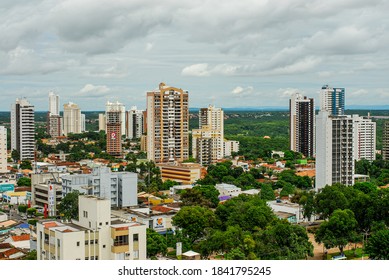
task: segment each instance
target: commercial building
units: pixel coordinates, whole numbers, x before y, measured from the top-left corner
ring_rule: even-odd
[[[35,137],[35,129],[34,110],[34,106],[29,103],[26,99],[16,99],[16,102],[12,105],[11,110],[11,149],[17,151],[20,156],[20,160],[34,159]]]
[[[193,184],[198,180],[202,178],[202,173],[204,168],[200,164],[194,163],[176,163],[178,164],[170,163],[162,163],[157,165],[160,169],[161,173],[161,177],[163,181],[170,180],[178,182],[183,185]]]
[[[113,217],[111,219],[110,201],[92,196],[79,196],[79,216],[78,220],[74,220],[70,223],[61,223],[57,221],[43,221],[37,223],[37,259],[40,260],[146,260],[146,226],[138,222],[133,222]]]
[[[71,192],[76,190],[82,193],[107,199],[111,201],[111,206],[119,208],[137,205],[137,174],[130,172],[111,172],[110,168],[106,167],[98,167],[93,169],[91,174],[76,174],[64,176],[62,178],[62,190],[63,196]]]
[[[188,132],[189,122],[188,92],[178,88],[167,86],[163,83],[160,83],[159,88],[153,91],[147,93],[147,155],[148,159],[158,163],[166,162],[183,161],[189,158],[189,136]]]
[[[313,157],[315,153],[315,106],[313,98],[308,98],[297,93],[292,96],[289,102],[290,102],[290,149],[296,152],[300,152],[307,157]]]
[[[31,204],[35,206],[39,206],[43,208],[47,207],[49,216],[54,216],[57,214],[57,210],[58,206],[62,199],[62,186],[60,177],[58,172],[52,172],[48,173],[32,174],[31,177]]]
[[[130,110],[126,112],[126,137],[130,139],[136,139],[134,138],[140,139],[144,132],[144,111],[142,110],[138,110],[136,106],[133,106]]]
[[[0,174],[2,173],[6,173],[8,172],[7,167],[7,154],[8,156],[7,149],[7,130],[4,126],[0,126]]]
[[[82,132],[81,127],[82,129],[81,120],[81,111],[78,105],[74,103],[70,102],[64,105],[63,127],[63,132],[66,137],[69,133],[80,133]]]
[[[207,108],[201,108],[199,112],[199,129],[192,130],[192,152],[193,156],[200,164],[205,165],[209,165],[215,163],[224,157],[224,114],[222,108],[215,108],[214,106],[210,106]]]

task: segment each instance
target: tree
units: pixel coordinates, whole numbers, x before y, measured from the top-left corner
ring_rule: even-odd
[[[220,194],[219,192],[214,186],[210,185],[197,185],[192,189],[200,191],[204,198],[205,198],[211,202],[211,207],[216,208],[219,203],[219,198],[218,198]]]
[[[260,232],[256,238],[257,244],[257,254],[262,259],[270,259],[274,260],[279,259],[287,259],[292,260],[301,259],[305,259],[309,256],[313,256],[313,246],[308,237],[305,228],[297,225],[293,225],[285,220],[279,220],[271,225],[262,232]]]
[[[173,224],[178,227],[182,229],[184,236],[187,236],[192,243],[204,237],[208,229],[214,227],[218,227],[218,221],[213,211],[203,207],[197,206],[183,206],[180,210],[173,218]]]
[[[30,160],[23,160],[20,164],[20,169],[27,169],[32,170],[32,165]]]
[[[382,229],[372,234],[366,246],[366,253],[369,254],[369,258],[371,259],[378,260],[389,260],[389,230],[387,229]]]
[[[196,206],[196,205],[209,208],[212,207],[212,203],[209,199],[205,198],[203,194],[200,190],[192,188],[193,189],[188,189],[183,191],[181,194],[180,198],[182,202],[182,206]]]
[[[167,245],[166,238],[152,229],[147,228],[146,230],[147,242],[147,256],[150,257],[160,254],[165,255],[167,252]]]
[[[298,202],[301,206],[302,204],[303,214],[304,218],[311,218],[311,217],[315,212],[314,197],[315,197],[313,192],[309,192],[305,191],[301,194],[301,196]]]
[[[316,242],[321,243],[328,249],[335,247],[339,248],[341,255],[343,255],[343,250],[346,245],[354,240],[355,240],[356,231],[357,227],[357,222],[352,211],[348,209],[343,210],[335,210],[330,217],[328,221],[323,222],[318,229],[315,234],[315,238]]]
[[[63,198],[58,206],[58,210],[61,215],[63,215],[64,218],[68,220],[73,219],[77,219],[78,221],[78,198],[80,194],[78,191],[74,191],[69,193]]]
[[[27,211],[27,215],[31,216],[35,216],[36,212],[37,212],[36,208],[29,208],[25,211]]]
[[[348,201],[345,195],[341,190],[341,187],[337,185],[331,186],[325,186],[320,193],[316,195],[315,199],[315,203],[316,213],[321,213],[324,219],[328,218],[335,210],[340,209],[346,209],[348,206]]]
[[[20,160],[20,153],[16,150],[12,150],[11,155],[11,156],[15,163],[16,162],[19,160]]]
[[[31,179],[27,177],[20,177],[22,178],[18,179],[17,184],[19,186],[23,186],[30,187],[31,185]]]
[[[261,199],[268,201],[269,200],[274,200],[276,199],[273,188],[272,187],[270,184],[260,184],[260,191],[261,189],[260,195]]]
[[[33,251],[29,251],[23,258],[23,260],[37,260],[37,251],[35,250],[31,250]]]
[[[28,206],[26,205],[19,205],[18,207],[18,211],[21,213],[26,213]]]

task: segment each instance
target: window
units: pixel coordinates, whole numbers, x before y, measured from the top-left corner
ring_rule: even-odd
[[[123,235],[125,236],[117,236],[114,241],[114,246],[120,246],[127,245],[129,244],[129,240],[128,235]]]
[[[106,248],[106,245],[103,245],[103,248]]]
[[[83,211],[83,216],[84,218],[88,218],[88,212],[87,211]]]
[[[102,222],[100,222],[99,225],[102,226]]]
[[[85,241],[85,245],[88,245],[88,242],[90,241],[86,240]]]
[[[133,237],[133,241],[135,242],[139,241],[139,234],[134,234]]]
[[[78,240],[77,242],[77,246],[79,247],[80,246],[80,242]]]
[[[85,260],[89,260],[89,257],[85,257]]]

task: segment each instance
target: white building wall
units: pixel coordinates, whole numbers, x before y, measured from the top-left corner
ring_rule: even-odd
[[[6,173],[8,172],[7,167],[7,130],[4,126],[0,126],[0,173]]]

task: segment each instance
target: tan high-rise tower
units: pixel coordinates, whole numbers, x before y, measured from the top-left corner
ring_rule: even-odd
[[[189,158],[189,137],[188,133],[189,121],[188,92],[178,88],[167,86],[161,82],[158,89],[147,93],[147,156],[149,160],[153,160],[157,163],[166,162],[182,161]]]

